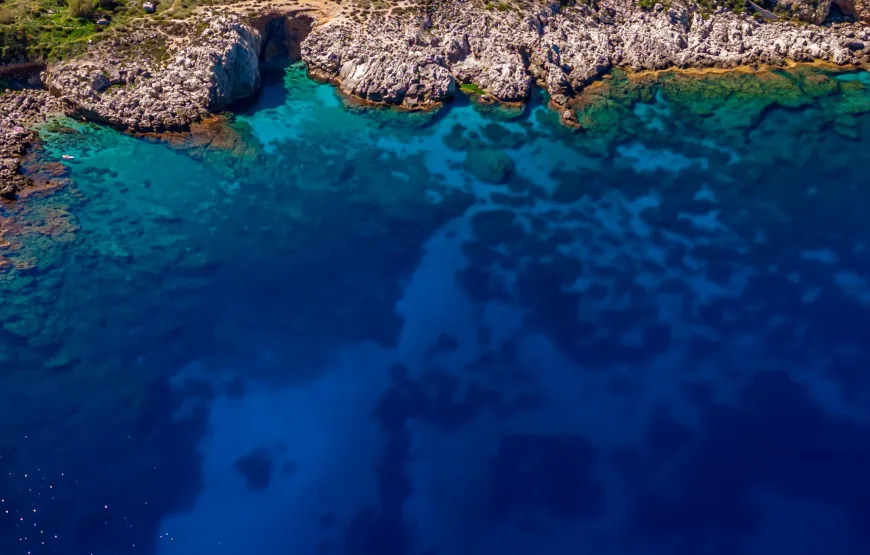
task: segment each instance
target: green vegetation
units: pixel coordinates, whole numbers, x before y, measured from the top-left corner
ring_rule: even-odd
[[[697,0],[697,4],[701,7],[702,11],[711,12],[715,11],[715,8],[721,6],[737,14],[745,13],[748,9],[748,5],[745,0]]]
[[[461,84],[460,87],[461,92],[473,96],[479,96],[485,94],[485,91],[475,84],[471,83],[467,83],[465,84]]]
[[[14,0],[0,4],[0,63],[19,62],[29,60],[45,60],[54,58],[86,46],[88,38],[101,31],[95,24],[96,17],[105,15],[114,16],[112,8],[99,4],[94,0],[70,0],[68,5],[62,0]]]
[[[73,17],[81,19],[89,19],[93,17],[97,8],[97,2],[94,0],[68,0],[68,5],[69,14]]]
[[[747,11],[748,5],[745,0],[694,0],[699,8],[701,15],[706,19],[707,16],[721,6],[737,14],[743,13]],[[636,3],[640,8],[648,11],[654,9],[656,4],[661,4],[665,7],[669,6],[671,0],[636,0]]]
[[[47,61],[63,58],[85,50],[89,41],[97,41],[117,33],[125,33],[135,28],[187,18],[197,6],[223,4],[234,0],[150,0],[156,5],[156,13],[146,14],[142,7],[144,0],[0,0],[0,64],[34,61]],[[103,17],[109,21],[109,25],[96,25]],[[157,58],[164,54],[158,51]]]
[[[501,12],[506,12],[510,11],[514,8],[509,4],[504,2],[500,2],[496,4],[493,4],[487,1],[483,7],[487,10],[497,10]]]

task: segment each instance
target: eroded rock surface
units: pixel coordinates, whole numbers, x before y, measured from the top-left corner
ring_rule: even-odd
[[[630,0],[608,0],[565,7],[547,2],[514,7],[509,11],[491,10],[477,0],[440,0],[424,12],[393,14],[360,22],[342,13],[314,28],[301,44],[301,56],[314,76],[336,82],[344,92],[368,101],[418,108],[439,103],[454,94],[457,83],[474,83],[495,99],[507,102],[524,101],[536,79],[547,88],[558,105],[615,65],[639,70],[675,67],[728,67],[757,64],[781,65],[787,61],[824,60],[839,64],[859,64],[868,61],[870,30],[861,24],[842,24],[826,27],[793,24],[785,21],[762,22],[747,14],[737,15],[722,8],[711,14],[693,3],[677,1],[645,10]],[[45,73],[45,82],[53,93],[68,99],[86,116],[139,132],[179,129],[256,91],[260,81],[258,62],[263,46],[264,26],[229,12],[213,12],[167,29],[146,28],[96,44],[84,57],[54,65]],[[825,20],[831,2],[796,5],[808,20]],[[841,0],[852,3],[853,12],[865,0]]]
[[[0,93],[0,198],[14,198],[20,189],[28,184],[28,179],[19,173],[22,160],[28,149],[37,139],[37,134],[30,126],[55,115],[63,115],[69,113],[70,108],[61,101],[42,90],[26,90]]]
[[[870,0],[836,0],[830,3],[835,4],[843,14],[853,17],[865,23],[870,23]]]
[[[804,61],[823,60],[843,65],[864,63],[870,58],[864,45],[870,38],[869,30],[861,24],[842,24],[831,27],[793,24],[785,21],[762,22],[747,14],[738,15],[723,9],[710,14],[692,3],[675,2],[645,11],[629,0],[605,0],[591,6],[581,4],[565,7],[552,3],[507,12],[491,11],[474,0],[445,0],[436,4],[428,16],[408,15],[361,23],[338,18],[314,30],[303,46],[303,58],[315,74],[335,80],[345,92],[372,100],[413,106],[442,99],[454,89],[453,81],[473,83],[501,101],[521,101],[528,95],[534,78],[544,85],[558,104],[616,65],[636,70],[697,67],[701,68],[761,64],[783,65],[787,60]],[[807,18],[825,20],[830,1],[818,17],[808,13]]]
[[[305,61],[312,75],[336,83],[345,93],[372,102],[420,108],[436,105],[454,94],[458,84],[473,84],[489,98],[505,102],[524,101],[535,81],[546,88],[565,119],[572,115],[565,107],[583,88],[615,66],[645,71],[669,68],[729,68],[744,65],[783,65],[789,60],[804,62],[822,60],[842,65],[860,65],[870,61],[870,28],[859,22],[818,25],[793,23],[784,19],[762,21],[748,14],[739,15],[721,8],[712,12],[690,1],[678,0],[644,9],[631,0],[602,0],[568,6],[548,1],[494,6],[478,0],[433,0],[424,10],[392,12],[362,20],[340,10],[318,21],[298,8],[251,17],[219,7],[184,21],[144,27],[94,43],[83,56],[54,64],[42,76],[50,93],[67,101],[80,116],[137,132],[181,130],[238,100],[253,94],[260,86],[259,60],[275,49],[267,47],[275,18],[296,18],[305,29],[288,29],[294,39],[290,54]],[[832,0],[796,0],[779,8],[813,23],[827,20]],[[27,126],[12,115],[3,120],[6,151],[23,149],[29,132],[13,131]],[[839,11],[860,18],[870,13],[868,0],[836,0]],[[13,164],[4,161],[4,173],[13,172]]]
[[[53,65],[43,75],[44,82],[52,93],[73,103],[84,116],[124,129],[141,132],[156,132],[185,129],[192,123],[224,108],[233,101],[253,94],[260,86],[259,57],[262,36],[253,26],[246,24],[237,16],[229,14],[204,17],[163,29],[141,29],[124,36],[115,36],[94,45],[85,56]]]

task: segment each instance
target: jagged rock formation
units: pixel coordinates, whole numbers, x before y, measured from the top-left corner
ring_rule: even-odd
[[[62,97],[74,104],[82,115],[124,129],[142,132],[156,132],[185,129],[193,122],[204,118],[211,112],[219,111],[235,100],[252,95],[260,87],[259,54],[261,43],[260,33],[232,14],[199,19],[166,31],[151,28],[136,31],[124,37],[114,37],[97,44],[83,57],[59,63],[49,68],[43,75],[43,80],[52,94]]]
[[[828,18],[833,1],[829,0],[773,0],[770,4],[775,11],[786,15],[791,15],[796,17],[801,20],[820,25]]]
[[[434,0],[424,12],[402,12],[361,22],[341,13],[319,25],[299,8],[248,19],[237,13],[219,9],[201,13],[190,20],[140,28],[123,35],[117,33],[91,46],[85,56],[51,65],[42,77],[51,93],[72,105],[78,115],[136,132],[158,132],[183,129],[237,100],[253,94],[260,86],[259,60],[281,50],[304,60],[313,76],[335,82],[344,92],[368,101],[419,108],[435,105],[453,95],[458,83],[474,83],[490,97],[507,103],[525,100],[535,81],[548,90],[555,105],[563,108],[583,87],[615,66],[634,69],[699,68],[824,60],[843,65],[870,62],[870,29],[862,24],[796,25],[783,20],[762,22],[748,14],[738,15],[721,8],[712,13],[689,0],[676,0],[644,10],[632,0],[594,0],[567,6],[547,0],[532,4],[513,4],[508,11],[487,9],[481,0]],[[21,151],[29,135],[7,130],[23,127],[21,120],[7,117],[3,122],[5,175],[17,168],[7,153]],[[788,0],[791,12],[812,21],[825,19],[833,0]],[[836,0],[841,12],[867,14],[870,0]],[[275,45],[274,36],[294,44]],[[570,120],[571,112],[563,109],[563,117]]]
[[[0,94],[0,198],[14,198],[20,188],[28,184],[28,180],[19,173],[22,157],[30,145],[36,141],[38,135],[27,126],[43,121],[49,117],[69,113],[69,108],[62,101],[41,90],[27,90]]]
[[[624,66],[636,70],[644,69],[730,67],[761,64],[782,65],[788,60],[803,62],[824,60],[840,64],[861,64],[869,59],[864,43],[870,39],[870,31],[866,27],[849,25],[826,29],[809,26],[797,26],[783,22],[762,23],[751,17],[739,16],[724,10],[706,17],[688,5],[675,4],[668,8],[659,8],[652,12],[636,10],[612,11],[612,24],[583,9],[565,13],[548,27],[541,42],[539,74],[546,77],[547,86],[557,103],[562,96],[571,94],[612,66]],[[595,50],[578,47],[585,42],[596,44]],[[578,41],[575,37],[584,37],[587,41]]]
[[[870,23],[870,0],[835,0],[829,3],[836,5],[843,14],[853,17],[865,23]]]
[[[359,36],[360,28],[351,21],[338,19],[327,24],[328,32],[313,32],[303,45],[302,55],[314,77],[336,82],[347,93],[374,102],[382,102],[417,107],[442,101],[454,93],[455,85],[453,78],[440,61],[429,57],[430,50],[422,44],[427,38],[417,36],[416,29],[404,26],[393,21],[385,21],[383,32],[364,37]]]
[[[533,80],[527,69],[527,55],[541,35],[541,23],[536,14],[489,12],[472,3],[454,3],[441,5],[425,18],[411,15],[360,24],[346,19],[335,19],[314,30],[303,45],[302,57],[315,75],[335,81],[346,93],[372,101],[418,106],[441,101],[453,93],[456,81],[473,82],[503,101],[522,101],[528,94]]]
[[[865,23],[870,23],[870,1],[866,0],[767,0],[764,4],[783,16],[792,16],[804,21],[819,25],[830,19],[831,12],[834,5],[844,15]]]
[[[827,60],[841,65],[868,61],[868,28],[855,24],[830,27],[799,26],[786,22],[761,22],[748,15],[737,15],[722,9],[710,15],[691,2],[677,1],[647,11],[630,0],[602,0],[595,4],[564,7],[551,2],[505,12],[488,10],[476,0],[440,0],[425,15],[406,13],[361,23],[339,15],[302,37],[301,56],[314,76],[336,82],[346,93],[369,101],[418,108],[437,104],[455,93],[456,83],[474,83],[499,101],[514,102],[525,100],[535,79],[549,90],[558,105],[615,65],[637,70],[676,67],[731,67],[750,64],[782,64],[788,59],[798,61]],[[57,64],[47,70],[44,81],[53,93],[71,100],[85,116],[136,131],[179,130],[259,88],[259,60],[272,15],[251,23],[232,13],[211,13],[174,29],[172,35],[153,27],[95,45],[85,57]]]
[[[748,15],[737,15],[722,9],[710,15],[691,2],[677,2],[645,11],[629,0],[603,0],[595,6],[546,4],[529,11],[490,12],[474,1],[442,0],[428,18],[410,17],[358,23],[338,19],[314,30],[303,46],[303,58],[314,73],[335,80],[345,92],[370,100],[414,106],[443,99],[454,87],[452,80],[474,83],[501,101],[519,101],[527,97],[534,76],[560,103],[613,66],[624,66],[637,70],[676,67],[728,67],[757,64],[781,65],[788,59],[796,61],[826,60],[839,64],[858,64],[870,59],[864,43],[870,39],[869,29],[857,24],[826,28],[793,25],[787,22],[761,22]]]
[[[748,15],[737,15],[722,9],[710,15],[691,2],[675,2],[646,11],[630,0],[603,0],[594,5],[561,6],[552,2],[506,12],[487,10],[475,0],[445,0],[433,5],[428,15],[405,14],[359,23],[341,15],[314,29],[301,44],[301,56],[315,76],[336,82],[346,93],[374,102],[420,107],[435,104],[454,94],[456,82],[476,84],[496,99],[508,102],[523,101],[536,78],[560,103],[613,66],[626,66],[637,70],[676,67],[729,67],[748,64],[783,64],[787,58],[798,61],[825,60],[840,64],[867,62],[868,29],[857,24],[832,27],[797,26],[786,22],[760,22]],[[266,23],[247,23],[238,16],[227,13],[207,16],[177,28],[172,36],[152,27],[97,45],[83,58],[56,64],[45,73],[45,82],[52,92],[70,100],[88,117],[138,131],[158,131],[182,128],[237,99],[252,94],[259,86],[258,58],[263,47]]]

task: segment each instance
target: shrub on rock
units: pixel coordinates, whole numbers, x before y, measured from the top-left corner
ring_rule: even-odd
[[[89,19],[94,15],[96,8],[96,4],[95,0],[68,0],[68,8],[71,16],[82,19]]]

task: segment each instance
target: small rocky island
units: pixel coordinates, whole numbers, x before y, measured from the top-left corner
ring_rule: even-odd
[[[580,91],[616,67],[632,71],[701,68],[781,66],[796,62],[826,62],[842,66],[863,66],[870,58],[870,0],[769,0],[757,3],[747,0],[563,0],[555,2],[532,0],[432,0],[388,2],[381,0],[269,0],[198,4],[187,0],[119,5],[70,0],[52,10],[35,1],[29,13],[0,7],[0,79],[29,76],[29,87],[4,86],[0,98],[0,196],[13,199],[28,180],[19,173],[22,157],[37,138],[31,126],[55,114],[69,115],[139,133],[181,131],[259,90],[261,61],[278,55],[304,61],[312,77],[334,83],[347,95],[371,103],[423,110],[437,106],[464,88],[485,102],[519,103],[527,99],[533,86],[544,87],[566,123],[574,123],[570,102]],[[39,42],[53,33],[27,34],[24,21],[52,20],[66,9],[66,19],[81,22],[83,31],[49,45]]]

